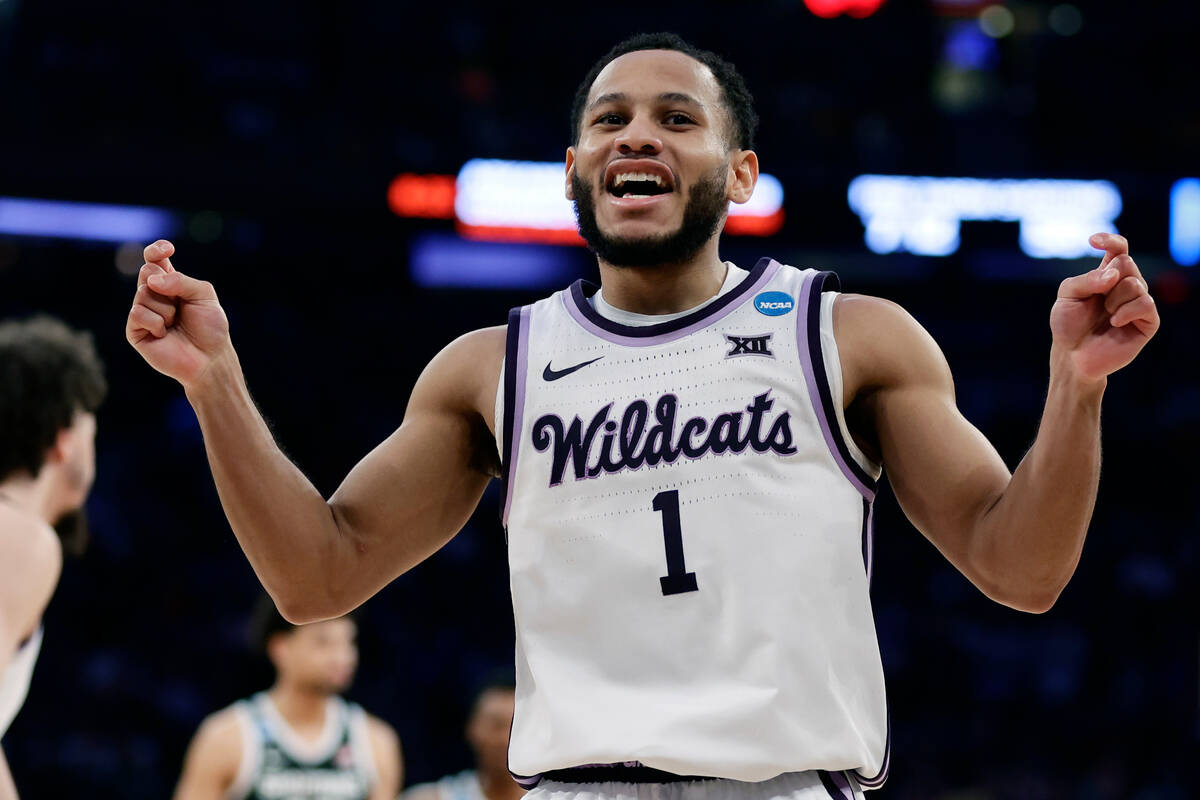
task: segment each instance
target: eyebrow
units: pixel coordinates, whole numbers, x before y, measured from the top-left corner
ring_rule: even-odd
[[[656,97],[660,101],[686,103],[702,109],[706,108],[704,104],[689,94],[678,92],[663,92]],[[619,92],[602,94],[586,107],[589,111],[599,106],[609,103],[629,101],[629,95]]]

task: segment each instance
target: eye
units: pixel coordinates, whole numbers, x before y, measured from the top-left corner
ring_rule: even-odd
[[[695,121],[689,116],[681,112],[671,112],[666,118],[665,122],[669,125],[688,125],[695,124]]]
[[[618,114],[614,112],[607,112],[597,117],[594,124],[609,125],[618,125],[623,123],[624,119]]]

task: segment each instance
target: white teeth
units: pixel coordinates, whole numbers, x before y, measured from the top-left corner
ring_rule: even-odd
[[[614,188],[618,188],[628,181],[653,181],[656,185],[661,186],[663,182],[661,176],[655,174],[632,172],[618,174],[614,180]]]

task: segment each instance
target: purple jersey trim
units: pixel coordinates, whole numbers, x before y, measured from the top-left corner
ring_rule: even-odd
[[[542,778],[540,774],[532,776],[520,776],[510,770],[509,773],[513,780],[527,790],[534,788],[541,782]]]
[[[867,500],[873,500],[876,492],[876,482],[850,454],[839,425],[826,371],[820,338],[820,308],[822,290],[836,290],[839,286],[838,277],[831,272],[816,272],[805,275],[798,304],[800,311],[797,317],[797,331],[799,354],[814,411],[820,423],[823,436],[832,455],[845,476]]]
[[[842,772],[830,772],[818,769],[817,774],[823,786],[833,800],[855,800],[854,790],[848,777]]]
[[[865,552],[868,587],[870,587],[873,573],[873,525],[874,503],[863,500],[866,504],[865,513],[865,533],[864,552]]]
[[[890,711],[888,715],[885,743],[885,754],[884,759],[877,774],[871,777],[864,776],[861,771],[855,770],[854,774],[861,786],[866,789],[877,789],[884,785],[887,779],[890,766],[891,746],[891,738]]]
[[[707,305],[676,320],[645,326],[627,326],[602,317],[588,301],[588,296],[596,291],[595,285],[579,280],[560,294],[563,303],[570,316],[589,333],[615,344],[637,347],[650,346],[672,342],[711,325],[733,311],[746,299],[760,291],[778,272],[780,264],[769,258],[763,258],[739,285]]]
[[[519,448],[525,391],[527,368],[530,306],[510,310],[506,346],[504,385],[504,409],[502,459],[501,463],[502,499],[501,522],[506,526],[513,493],[514,471]]]

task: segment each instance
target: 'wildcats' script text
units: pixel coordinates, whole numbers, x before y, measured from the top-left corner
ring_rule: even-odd
[[[550,486],[561,484],[569,462],[576,480],[675,461],[681,456],[694,459],[709,453],[740,453],[748,447],[759,453],[774,452],[781,455],[795,454],[789,414],[786,410],[770,421],[766,418],[774,403],[767,391],[756,396],[745,409],[721,414],[711,421],[701,417],[692,417],[676,427],[678,397],[665,393],[654,405],[654,421],[651,425],[649,403],[641,398],[632,402],[617,419],[612,414],[612,402],[599,410],[587,425],[577,415],[568,426],[556,415],[543,415],[533,423],[532,444],[539,451],[552,450]]]

